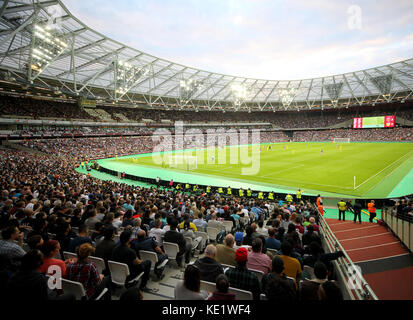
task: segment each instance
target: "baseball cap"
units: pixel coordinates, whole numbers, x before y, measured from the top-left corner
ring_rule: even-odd
[[[235,260],[238,262],[242,262],[247,261],[248,257],[248,252],[246,248],[242,247],[238,249],[237,250],[235,256]]]
[[[235,235],[235,240],[236,242],[240,242],[243,241],[243,233],[241,232],[236,232]]]

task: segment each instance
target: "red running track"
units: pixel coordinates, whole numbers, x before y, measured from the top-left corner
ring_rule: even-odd
[[[330,228],[342,246],[354,263],[362,263],[365,265],[372,262],[378,263],[387,259],[409,254],[408,252],[386,227],[375,223],[364,222],[355,224],[353,221],[339,221],[336,219],[326,219]],[[367,281],[379,299],[413,299],[413,265],[409,267],[381,272],[371,273],[364,276]]]

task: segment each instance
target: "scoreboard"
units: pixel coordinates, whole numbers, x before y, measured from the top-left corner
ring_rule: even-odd
[[[382,116],[378,117],[353,118],[353,127],[354,129],[373,128],[391,128],[395,127],[395,116]]]

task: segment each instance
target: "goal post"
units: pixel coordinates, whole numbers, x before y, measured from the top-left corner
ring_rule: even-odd
[[[351,141],[351,139],[349,138],[334,138],[333,141],[335,143],[350,143]]]
[[[168,158],[168,162],[167,162],[170,168],[174,168],[184,170],[192,170],[197,169],[197,156],[181,155],[177,154],[179,155],[170,155]]]

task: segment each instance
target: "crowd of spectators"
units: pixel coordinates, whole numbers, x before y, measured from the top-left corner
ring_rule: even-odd
[[[119,156],[152,152],[157,144],[161,141],[164,143],[163,151],[174,150],[176,143],[180,145],[179,141],[172,136],[170,140],[160,140],[156,139],[152,136],[126,136],[123,137],[70,138],[48,139],[28,139],[20,143],[22,146],[34,149],[41,152],[73,159],[96,159]],[[297,131],[291,136],[284,132],[276,132],[265,131],[260,133],[260,143],[285,142],[333,141],[336,138],[348,138],[352,141],[413,141],[413,128],[394,128],[392,129],[337,129],[317,131]],[[196,146],[206,147],[206,137],[199,136],[195,139],[185,140],[181,143],[184,148],[190,148]],[[253,136],[249,133],[247,141],[240,141],[240,144],[244,144],[251,143]],[[230,138],[227,138],[227,145],[231,142]]]
[[[195,270],[187,267],[184,275],[185,281],[177,286],[176,296],[186,298],[197,291],[198,271],[200,280],[219,281],[217,287],[225,291],[225,280],[235,287],[251,291],[257,300],[262,292],[269,300],[275,297],[296,300],[300,298],[300,280],[308,278],[303,271],[305,266],[315,267],[315,261],[322,261],[329,273],[325,273],[320,281],[327,282],[334,276],[330,261],[339,257],[341,253],[330,255],[323,252],[318,241],[317,210],[308,202],[285,203],[281,200],[270,201],[232,196],[225,197],[212,193],[185,194],[172,190],[139,188],[110,181],[102,181],[73,171],[71,163],[63,156],[59,158],[12,150],[0,150],[1,179],[0,224],[3,239],[0,243],[2,294],[12,293],[17,295],[24,280],[30,289],[24,295],[31,299],[70,299],[70,296],[59,295],[47,289],[44,276],[50,265],[61,266],[63,277],[80,282],[84,285],[87,297],[93,299],[106,288],[105,298],[110,299],[112,292],[109,270],[100,275],[95,264],[87,258],[92,255],[128,264],[132,278],[141,272],[145,273],[139,288],[145,291],[149,279],[150,261],[139,259],[139,249],[152,250],[162,256],[166,255],[161,242],[151,238],[155,234],[165,241],[178,242],[180,249],[178,254],[189,264],[194,249],[205,250],[204,255],[195,261]],[[206,231],[206,227],[212,225],[221,229],[215,245],[207,245],[201,241],[194,246],[188,245],[184,239],[185,231]],[[63,251],[77,252],[77,259],[61,260]],[[262,270],[265,274],[262,283],[250,269]],[[222,224],[224,220],[232,221],[233,227],[229,233]],[[318,290],[308,299],[327,299]],[[224,272],[221,261],[229,262],[235,267]],[[226,292],[215,292],[212,299],[227,298]],[[311,241],[304,241],[311,232]],[[197,298],[207,298],[198,292]],[[113,240],[117,234],[119,238],[118,242]],[[283,289],[292,291],[285,295]],[[293,280],[294,285],[286,285]]]
[[[413,120],[410,103],[403,104],[381,104],[366,106],[361,106],[320,110],[300,110],[276,111],[248,112],[244,111],[234,112],[187,111],[181,110],[168,110],[106,106],[98,106],[97,108],[105,111],[111,121],[125,122],[125,118],[132,122],[142,122],[146,120],[152,120],[148,125],[165,124],[165,121],[172,122],[181,121],[188,123],[242,123],[252,122],[257,123],[270,123],[283,129],[302,128],[324,128],[350,120],[356,117],[364,117],[392,115],[408,120]],[[90,114],[75,103],[67,103],[27,98],[20,98],[8,96],[2,96],[0,103],[0,114],[10,116],[14,115],[37,119],[42,117],[60,119],[82,119],[96,121],[104,121],[105,119],[94,113]]]
[[[21,98],[2,95],[0,101],[0,115],[13,115],[30,118],[37,119],[41,117],[47,118],[72,119],[85,119],[96,120],[78,106],[76,102],[70,103],[65,103],[48,100],[44,100],[28,98]]]
[[[0,242],[0,292],[2,300],[22,298],[34,300],[73,299],[70,295],[48,288],[46,284],[50,266],[59,266],[65,279],[81,282],[85,289],[87,299],[94,299],[106,289],[105,299],[111,299],[114,289],[111,283],[108,259],[127,264],[130,270],[127,283],[143,272],[138,288],[144,292],[150,279],[151,262],[140,258],[140,250],[157,252],[159,262],[155,268],[158,278],[162,278],[162,268],[157,268],[167,257],[163,242],[176,242],[179,247],[177,262],[179,266],[186,266],[183,278],[175,288],[175,299],[209,299],[230,300],[236,297],[228,291],[229,286],[253,292],[254,299],[260,299],[261,293],[270,301],[342,300],[343,296],[336,282],[332,261],[341,257],[343,252],[327,253],[322,249],[318,212],[309,201],[285,202],[279,199],[272,200],[222,195],[201,191],[190,194],[171,189],[142,188],[116,182],[99,180],[73,171],[74,163],[80,159],[94,159],[150,152],[155,148],[152,136],[129,137],[77,138],[24,140],[20,145],[42,152],[36,153],[5,149],[0,149],[0,226],[2,238]],[[296,141],[330,141],[335,138],[349,138],[353,141],[413,141],[413,128],[365,130],[345,129],[285,132],[261,132],[261,142]],[[208,226],[218,228],[217,237],[208,246],[196,232],[205,231]],[[216,291],[209,295],[200,289],[200,280],[216,283]],[[101,275],[90,256],[97,256],[104,259],[106,266]],[[27,102],[17,101],[25,112],[36,118],[42,111],[34,115]],[[396,210],[402,213],[413,205],[411,201],[398,204]],[[75,115],[52,107],[47,115],[59,113],[65,117]],[[63,260],[65,251],[75,253],[77,258]],[[224,220],[232,223],[231,232],[226,229]],[[172,148],[176,142],[173,138],[164,149]],[[183,148],[189,147],[194,141],[182,143]],[[194,255],[198,252],[202,254],[197,260]],[[7,110],[6,104],[2,103],[2,110]],[[137,299],[143,296],[138,289]],[[253,122],[255,115],[248,119]]]

